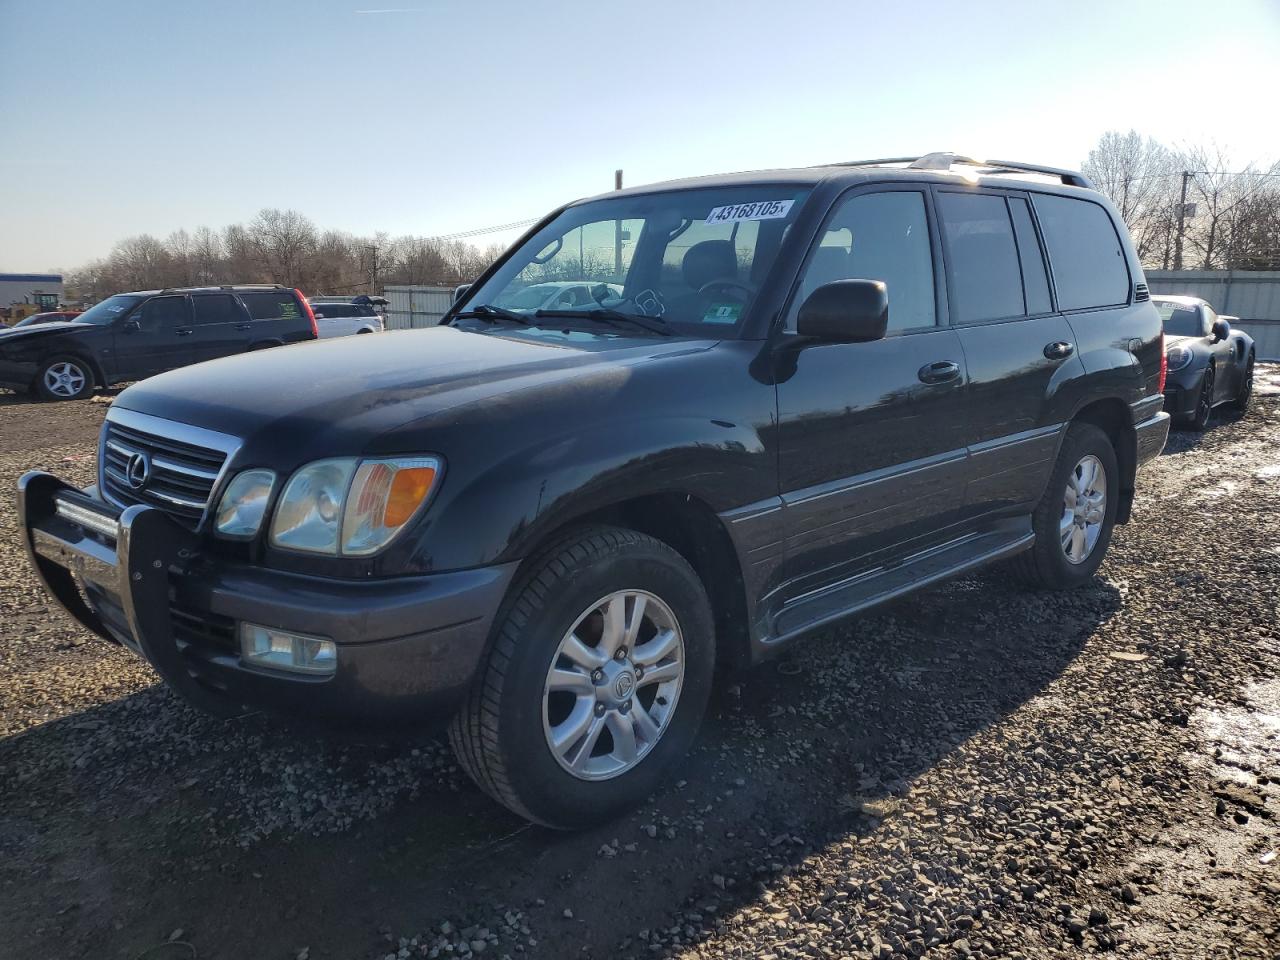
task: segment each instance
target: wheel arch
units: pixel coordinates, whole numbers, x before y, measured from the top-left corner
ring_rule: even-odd
[[[715,627],[718,666],[729,669],[746,665],[750,657],[747,600],[744,581],[737,551],[722,521],[705,501],[689,493],[669,491],[637,496],[615,502],[576,516],[544,531],[528,556],[535,557],[549,544],[561,539],[574,528],[604,525],[627,528],[648,535],[672,548],[688,562],[700,579],[711,603]]]
[[[1117,506],[1116,523],[1127,523],[1130,517],[1136,484],[1137,458],[1137,438],[1130,407],[1122,399],[1111,397],[1090,402],[1075,413],[1071,422],[1092,424],[1102,430],[1110,440],[1120,466],[1120,499]]]

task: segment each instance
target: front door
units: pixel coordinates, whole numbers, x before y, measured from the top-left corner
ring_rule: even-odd
[[[152,297],[136,308],[127,319],[116,325],[115,344],[117,366],[120,380],[138,380],[193,361],[195,353],[190,299],[184,295]]]
[[[795,342],[780,348],[776,370],[780,440],[780,480],[787,534],[784,600],[945,537],[945,527],[956,520],[963,491],[967,373],[959,336],[943,323],[935,285],[936,241],[930,229],[930,199],[921,189],[854,190],[836,205],[806,263],[788,313],[788,330],[794,330],[799,304],[818,286],[841,278],[877,279],[887,283],[889,304],[888,332],[881,341],[853,344]]]

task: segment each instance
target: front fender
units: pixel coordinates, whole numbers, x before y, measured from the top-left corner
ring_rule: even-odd
[[[601,424],[577,431],[537,437],[449,489],[452,478],[445,478],[449,496],[432,507],[430,521],[414,532],[408,544],[408,566],[417,571],[447,570],[523,559],[549,534],[580,517],[639,496],[676,492],[696,496],[718,512],[777,493],[773,460],[754,425],[690,416],[670,416]]]

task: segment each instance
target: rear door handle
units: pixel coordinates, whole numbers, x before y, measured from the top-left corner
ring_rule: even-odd
[[[1046,358],[1052,360],[1064,359],[1071,356],[1074,352],[1075,348],[1073,343],[1065,341],[1057,341],[1047,344],[1044,348],[1043,353]]]
[[[918,372],[918,379],[922,382],[928,384],[939,384],[953,380],[959,376],[960,368],[957,363],[949,361],[939,361],[924,365]]]
[[[177,335],[181,337],[190,335],[194,332],[192,328],[182,328],[175,331]]]
[[[235,329],[243,331],[251,329],[252,324],[248,322],[244,323],[240,323],[235,325]]]

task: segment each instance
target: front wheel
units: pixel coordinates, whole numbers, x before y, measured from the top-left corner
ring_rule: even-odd
[[[1215,384],[1215,369],[1213,365],[1208,365],[1202,376],[1201,388],[1194,411],[1188,416],[1184,423],[1187,428],[1200,433],[1205,430],[1212,415]]]
[[[533,561],[499,614],[492,646],[467,699],[450,727],[450,740],[460,763],[484,791],[517,814],[556,829],[576,829],[607,820],[644,801],[691,744],[702,719],[714,675],[714,627],[706,592],[694,571],[680,555],[660,541],[631,530],[597,526],[562,540]]]
[[[36,392],[45,400],[72,400],[81,399],[92,393],[94,386],[93,374],[88,364],[76,357],[57,357],[45,362],[39,370],[35,383]]]
[[[1069,427],[1045,494],[1031,517],[1035,540],[1032,548],[1012,559],[1013,572],[1023,581],[1033,586],[1050,589],[1063,589],[1077,586],[1089,580],[1100,566],[1111,538],[1120,491],[1118,463],[1110,438],[1099,427],[1086,423],[1074,423]]]
[[[1230,403],[1231,407],[1242,413],[1247,412],[1252,397],[1254,376],[1255,356],[1251,353],[1248,358],[1240,388],[1236,395]]]

